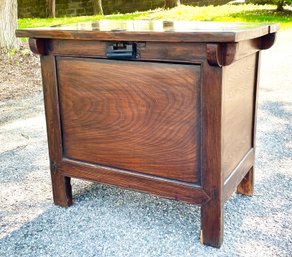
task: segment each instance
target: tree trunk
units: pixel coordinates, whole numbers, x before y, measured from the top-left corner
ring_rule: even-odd
[[[17,28],[18,23],[17,22],[17,0],[0,0],[0,49],[3,50],[8,50],[14,48],[18,48],[19,44],[19,40],[17,39],[15,35],[15,31]]]
[[[165,0],[165,8],[172,8],[177,6],[180,5],[180,0]]]
[[[47,17],[55,18],[56,4],[55,0],[46,0],[46,7]]]
[[[288,3],[290,2],[291,4],[292,2],[291,0],[286,1],[288,0],[278,0],[277,2],[276,0],[277,7],[277,11],[284,11],[284,6]]]
[[[284,10],[283,5],[284,4],[278,3],[277,6],[277,11],[283,11]]]
[[[96,14],[103,15],[102,0],[93,0],[93,8],[94,14]]]

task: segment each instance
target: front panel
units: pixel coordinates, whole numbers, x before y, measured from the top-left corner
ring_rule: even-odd
[[[200,183],[200,148],[201,134],[200,89],[200,65],[171,64],[148,62],[105,60],[81,58],[57,57],[57,63],[59,96],[61,116],[63,151],[63,156],[67,158],[93,164],[125,170],[182,181],[196,183]]]

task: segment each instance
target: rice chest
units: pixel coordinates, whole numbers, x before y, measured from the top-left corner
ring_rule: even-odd
[[[178,22],[156,21],[117,21],[104,20],[96,22],[83,23],[46,28],[19,30],[15,33],[20,37],[29,37],[30,49],[41,56],[41,61],[54,203],[63,206],[72,205],[71,177],[90,180],[115,185],[164,197],[201,205],[201,241],[205,244],[220,248],[223,237],[223,204],[236,189],[238,193],[249,195],[253,194],[253,174],[255,143],[255,129],[260,56],[260,51],[273,45],[278,25],[269,25],[229,23]]]

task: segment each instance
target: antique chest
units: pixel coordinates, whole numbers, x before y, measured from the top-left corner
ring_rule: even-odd
[[[54,203],[66,207],[72,205],[71,177],[97,181],[157,195],[163,197],[201,205],[201,241],[205,244],[220,248],[223,238],[223,204],[236,189],[238,193],[249,195],[253,194],[253,174],[255,143],[255,130],[260,58],[260,51],[273,45],[278,25],[269,25],[230,23],[179,22],[159,21],[121,21],[101,20],[101,21],[35,29],[17,30],[16,34],[20,37],[29,37],[30,50],[40,55],[41,62]]]

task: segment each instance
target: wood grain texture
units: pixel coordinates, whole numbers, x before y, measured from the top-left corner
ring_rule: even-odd
[[[61,206],[66,207],[72,205],[72,191],[70,182],[70,178],[63,176],[58,168],[60,163],[62,160],[62,141],[61,136],[60,115],[58,103],[59,102],[57,85],[56,72],[56,67],[55,60],[54,56],[41,56],[41,63],[43,84],[43,88],[45,107],[47,130],[48,142],[50,161],[50,167],[52,183],[54,203]]]
[[[205,58],[205,44],[181,43],[144,42],[137,42],[137,59],[142,60],[176,61],[180,61],[185,62],[194,61],[198,62],[198,59],[202,59]],[[50,54],[58,55],[77,56],[95,56],[101,58],[106,58],[106,53],[107,45],[112,42],[104,41],[93,41],[71,40],[50,40],[49,44],[49,48]]]
[[[238,43],[232,43],[218,44],[210,43],[206,45],[206,54],[209,65],[214,66],[218,66],[218,67],[230,65],[234,60],[238,47]]]
[[[94,56],[105,57],[106,55],[106,47],[107,43],[104,41],[93,41],[71,40],[51,40],[49,44],[49,49],[51,54],[58,55],[71,55]]]
[[[102,167],[97,165],[71,160],[65,158],[61,164],[60,169],[65,176],[80,178],[108,184],[120,186],[125,188],[148,193],[170,199],[178,200],[193,204],[203,204],[209,201],[210,197],[206,194],[202,188],[193,184],[154,176],[147,175],[140,173],[135,173],[128,171],[121,170],[113,168]]]
[[[254,167],[251,167],[251,168],[244,177],[241,181],[237,187],[237,191],[235,191],[239,194],[248,195],[248,196],[252,196],[254,191]]]
[[[62,158],[62,142],[61,135],[60,118],[58,102],[59,102],[58,93],[56,74],[55,70],[56,70],[55,58],[52,56],[41,56],[41,64],[43,84],[43,91],[44,97],[45,109],[47,128],[47,132],[49,148],[49,153],[51,161],[55,163],[59,163]]]
[[[49,150],[54,203],[61,206],[68,206],[72,204],[71,177],[91,180],[149,193],[163,197],[201,205],[201,243],[215,247],[220,247],[223,240],[224,222],[224,203],[237,187],[237,192],[250,195],[253,189],[253,176],[256,116],[260,58],[259,50],[269,48],[274,42],[278,25],[236,24],[222,23],[216,30],[208,24],[141,21],[147,27],[134,26],[137,22],[122,21],[126,28],[112,30],[110,26],[104,29],[99,22],[90,23],[89,29],[83,24],[50,28],[18,30],[16,35],[30,37],[31,50],[41,55],[42,70]],[[130,43],[137,47],[137,58],[133,60],[107,60],[106,50],[108,43]],[[163,25],[157,29],[157,24]]]
[[[223,194],[222,161],[221,157],[222,141],[222,129],[221,131],[222,119],[222,68],[218,67],[208,66],[207,60],[203,67],[204,73],[203,77],[202,98],[203,134],[202,157],[202,182],[204,191],[209,195],[210,201],[202,205],[201,210],[201,242],[204,244],[219,248],[223,241],[224,221]]]
[[[64,207],[68,207],[72,205],[73,203],[72,191],[71,182],[71,178],[67,176],[65,176],[59,171],[55,173],[51,173],[52,186],[53,194],[53,198],[54,204]]]
[[[63,58],[59,58],[58,65],[59,86],[62,120],[64,157],[106,166],[129,170],[195,183],[200,183],[200,140],[201,136],[200,111],[200,66],[196,65],[167,64],[135,62]]]
[[[263,36],[279,29],[279,26],[273,26],[264,24],[232,23],[204,23],[198,24],[194,22],[167,22],[161,21],[162,28],[157,29],[154,25],[152,21],[120,21],[103,21],[84,23],[72,25],[62,25],[58,27],[53,27],[16,30],[16,35],[19,37],[44,38],[69,39],[82,40],[103,40],[118,41],[122,40],[127,41],[177,42],[210,42],[214,43],[219,42],[237,42]],[[129,22],[133,25],[128,26],[127,22]],[[109,23],[105,26],[105,22]],[[142,22],[143,24],[138,24]]]
[[[233,32],[218,33],[206,32],[201,33],[183,32],[168,32],[166,38],[164,32],[138,32],[134,33],[130,32],[116,32],[74,31],[65,31],[50,29],[52,30],[46,30],[26,29],[24,30],[17,30],[16,33],[17,37],[45,38],[46,39],[60,39],[85,40],[116,41],[121,41],[164,42],[231,42],[236,42],[245,39],[245,35],[238,36]],[[265,31],[259,31],[258,35],[260,36],[268,33],[268,29],[265,29]]]
[[[144,60],[170,60],[177,61],[192,62],[202,60],[205,56],[205,44],[183,43],[171,43],[151,42],[147,42],[144,47],[138,47],[139,55],[139,59]]]
[[[46,55],[47,53],[46,45],[47,41],[43,39],[36,39],[30,38],[29,41],[29,46],[31,51],[36,54],[41,55]]]
[[[223,128],[223,141],[222,156],[223,160],[224,180],[228,177],[248,151],[253,147],[253,132],[255,86],[256,80],[256,61],[257,55],[253,54],[234,63],[233,65],[224,67],[223,72],[224,87],[223,88],[223,118],[222,122]]]
[[[224,191],[223,198],[226,202],[235,191],[237,187],[246,176],[247,179],[250,178],[247,174],[254,164],[254,151],[252,148],[242,159],[240,162],[231,173],[228,178],[224,181],[224,186],[223,193]],[[247,181],[243,182],[243,183],[247,184]]]
[[[224,226],[224,205],[223,201],[220,200],[222,199],[217,199],[215,198],[206,203],[202,205],[201,210],[201,229],[200,240],[202,244],[208,245],[213,247],[220,248],[223,242]]]
[[[206,54],[209,65],[214,66],[222,67],[222,52],[220,44],[211,43],[206,45]]]
[[[256,66],[255,87],[254,96],[253,117],[253,121],[252,142],[252,146],[255,152],[256,146],[256,130],[257,118],[258,100],[259,86],[261,58],[261,52],[257,52],[256,57]],[[253,194],[254,188],[254,167],[253,165],[248,172],[242,180],[237,187],[237,193],[238,193],[251,196]],[[253,160],[253,164],[254,166],[254,162]]]

